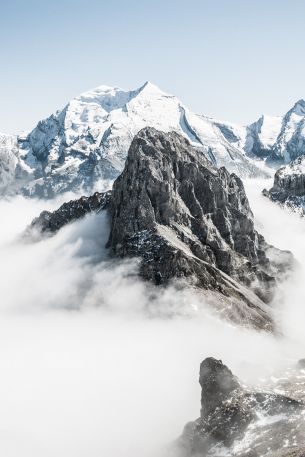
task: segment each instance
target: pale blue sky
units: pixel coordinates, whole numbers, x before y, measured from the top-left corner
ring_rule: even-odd
[[[305,0],[150,0],[51,0],[0,0],[0,131],[11,133],[32,128],[39,119],[62,107],[75,95],[101,84],[116,85],[131,90],[150,80],[166,91],[174,93],[191,109],[217,118],[245,123],[256,119],[261,113],[280,114],[288,110],[297,99],[305,97]]]

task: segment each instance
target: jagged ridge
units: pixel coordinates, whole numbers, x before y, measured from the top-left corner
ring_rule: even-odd
[[[305,406],[304,402],[285,395],[245,388],[232,373],[230,369],[219,360],[210,357],[201,362],[199,381],[201,388],[201,415],[196,421],[187,424],[181,437],[176,444],[179,451],[178,455],[188,457],[206,457],[218,455],[220,457],[266,457],[303,456],[305,435],[302,425]],[[295,369],[286,381],[294,385],[305,382],[304,374]]]
[[[24,136],[20,136],[15,139],[19,159],[26,173],[27,182],[17,182],[22,193],[42,197],[52,197],[60,192],[83,190],[90,193],[97,185],[102,190],[103,180],[113,181],[123,169],[128,149],[134,136],[145,126],[151,126],[166,132],[175,131],[185,136],[194,144],[200,147],[203,153],[217,166],[224,166],[242,176],[260,175],[261,171],[249,160],[244,156],[243,151],[228,141],[214,122],[209,118],[192,113],[174,96],[167,94],[151,83],[147,82],[137,90],[127,91],[117,88],[102,86],[76,97],[62,110],[39,122],[31,132]],[[15,191],[16,178],[14,166],[7,180]],[[8,144],[7,151],[12,152]]]

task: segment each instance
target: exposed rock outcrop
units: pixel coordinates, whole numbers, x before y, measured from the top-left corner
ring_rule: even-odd
[[[186,425],[182,436],[178,443],[182,455],[188,456],[205,457],[212,455],[238,457],[262,457],[266,455],[273,457],[285,455],[290,456],[301,456],[301,450],[305,443],[305,430],[301,426],[304,420],[304,402],[287,396],[269,392],[263,392],[245,388],[222,361],[207,357],[201,364],[199,381],[201,386],[201,411],[200,418]],[[283,447],[286,448],[283,454]]]
[[[236,175],[230,173],[224,168],[217,169],[211,165],[203,155],[190,145],[186,139],[175,133],[165,134],[149,127],[141,131],[132,142],[124,171],[114,183],[110,209],[112,222],[108,245],[118,257],[138,256],[142,258],[140,273],[146,279],[152,280],[157,284],[165,284],[175,278],[184,278],[198,288],[204,289],[216,295],[219,302],[226,296],[226,313],[236,318],[250,319],[255,326],[264,326],[267,311],[261,300],[266,302],[270,299],[275,283],[275,277],[280,267],[291,262],[291,254],[278,252],[282,257],[282,265],[271,265],[268,256],[268,250],[272,249],[255,230],[252,215],[242,182]]]
[[[281,168],[275,173],[273,186],[269,191],[264,188],[263,195],[264,195],[282,206],[300,214],[303,217],[305,213],[305,157],[299,157],[290,164]]]
[[[69,223],[81,218],[87,214],[93,212],[98,212],[107,209],[110,202],[111,192],[106,192],[102,193],[96,192],[92,196],[86,197],[82,197],[76,200],[72,200],[69,202],[65,203],[57,210],[53,212],[44,211],[36,218],[31,223],[27,230],[29,233],[35,231],[48,234],[53,234]]]

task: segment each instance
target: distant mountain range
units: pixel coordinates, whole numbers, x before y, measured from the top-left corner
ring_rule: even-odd
[[[241,177],[267,175],[269,166],[278,168],[305,153],[305,102],[300,99],[284,117],[263,116],[256,122],[248,126],[241,126],[215,120],[200,114],[193,113],[174,96],[164,92],[149,81],[134,91],[125,91],[117,87],[100,86],[73,99],[65,107],[46,119],[40,121],[32,131],[24,135],[16,136],[0,134],[0,193],[4,195],[19,192],[25,195],[49,198],[59,193],[67,191],[83,191],[89,193],[96,189],[105,190],[123,169],[128,150],[133,138],[142,128],[149,126],[165,132],[175,131],[185,137],[204,154],[213,165],[224,166]]]

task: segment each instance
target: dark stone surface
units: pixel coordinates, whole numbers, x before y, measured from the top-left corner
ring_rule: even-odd
[[[279,169],[274,176],[274,182],[272,188],[268,190],[266,189],[263,190],[263,195],[267,197],[271,200],[285,207],[297,212],[304,217],[305,211],[305,160],[304,156],[301,156],[288,165]]]
[[[217,455],[221,456],[252,457],[261,457],[267,455],[273,457],[285,455],[290,456],[302,456],[300,444],[295,444],[298,439],[305,440],[304,431],[298,429],[305,406],[303,402],[280,394],[250,390],[245,388],[222,361],[207,357],[201,364],[199,381],[201,386],[201,415],[196,421],[188,423],[178,443],[182,455],[189,456],[205,457],[216,455],[214,452],[217,447],[220,451]],[[242,441],[251,424],[252,431],[243,446],[235,446]],[[282,454],[282,447],[285,442],[295,448]],[[265,421],[258,422],[264,417]],[[270,421],[265,419],[270,417]]]
[[[175,133],[166,134],[151,128],[144,128],[134,139],[131,145],[124,171],[114,184],[110,209],[112,222],[108,245],[116,256],[140,256],[142,260],[140,271],[143,277],[158,284],[165,284],[176,277],[186,279],[198,288],[213,291],[232,299],[233,305],[231,314],[242,314],[245,321],[247,315],[252,324],[259,327],[271,325],[261,301],[268,302],[272,296],[276,276],[281,268],[291,265],[291,254],[275,250],[282,260],[276,265],[271,265],[267,255],[268,249],[275,249],[267,245],[263,237],[257,233],[254,227],[253,217],[242,181],[235,175],[230,173],[224,168],[217,169],[210,164],[201,152],[191,146],[185,138]],[[250,297],[247,292],[249,287],[255,293]],[[244,308],[236,303],[247,304]],[[248,289],[240,287],[240,283]]]
[[[46,233],[53,234],[69,223],[81,218],[87,214],[93,212],[98,212],[107,209],[110,202],[111,192],[106,192],[102,193],[96,192],[92,196],[86,197],[82,197],[76,200],[72,200],[69,202],[65,203],[57,210],[53,212],[44,211],[35,219],[34,219],[26,231],[30,232],[36,230],[41,233]]]

